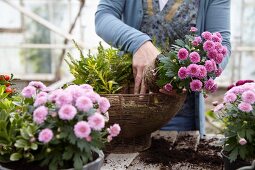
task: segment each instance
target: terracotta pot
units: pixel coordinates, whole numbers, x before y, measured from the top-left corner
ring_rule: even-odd
[[[104,160],[104,153],[101,151],[99,151],[98,154],[98,158],[95,160],[83,166],[83,170],[100,170],[103,164]],[[0,165],[0,170],[16,170],[25,169],[27,168],[23,168],[13,169],[6,168],[5,165],[1,164],[3,165]],[[75,170],[72,168],[68,169],[62,169],[65,170]],[[43,170],[45,170],[45,168],[41,168]],[[41,169],[39,168],[40,169],[36,168],[34,168],[39,170]],[[31,166],[30,167],[31,169]]]
[[[223,158],[224,164],[224,170],[237,170],[237,169],[242,167],[251,165],[252,164],[248,161],[240,159],[236,159],[235,161],[231,162],[230,161],[230,160],[227,155],[228,154],[223,151],[221,151],[221,154]]]

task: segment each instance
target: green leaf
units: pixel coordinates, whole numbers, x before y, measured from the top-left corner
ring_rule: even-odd
[[[247,129],[246,132],[246,137],[250,143],[251,141],[252,143],[255,133],[255,131],[252,129]]]
[[[183,40],[179,39],[177,39],[176,41],[175,39],[175,44],[179,46],[184,47],[185,46],[185,42]]]
[[[31,145],[31,149],[36,150],[38,149],[38,145],[36,143],[32,143]]]
[[[246,153],[247,151],[245,146],[241,146],[239,152],[240,156],[244,161],[246,157]]]
[[[74,160],[74,168],[77,170],[82,170],[83,164],[82,160],[81,159],[80,155],[76,154],[74,157],[73,162]]]
[[[24,139],[20,139],[16,141],[14,145],[15,145],[15,147],[19,148],[23,148],[27,147],[28,144],[27,141],[24,140]]]
[[[63,155],[63,159],[66,160],[70,160],[71,159],[73,155],[73,151],[69,150],[68,150],[64,152]]]
[[[18,153],[14,153],[10,156],[10,160],[13,161],[17,161],[21,159],[22,158],[22,154]]]
[[[239,148],[237,147],[231,151],[229,155],[230,162],[232,162],[236,160],[238,155]]]

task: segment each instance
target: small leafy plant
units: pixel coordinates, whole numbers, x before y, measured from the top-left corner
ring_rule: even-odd
[[[230,161],[234,161],[239,157],[244,160],[249,159],[255,159],[255,109],[254,111],[255,105],[255,85],[254,81],[249,80],[249,81],[240,81],[234,86],[229,87],[229,90],[225,93],[224,98],[224,102],[219,104],[214,108],[214,112],[217,116],[220,121],[224,126],[223,132],[225,136],[224,143],[224,149],[229,155]],[[245,82],[250,82],[246,84]]]
[[[130,55],[126,54],[120,55],[121,53],[120,51],[112,48],[105,49],[100,42],[96,55],[91,55],[90,50],[87,56],[83,55],[82,51],[74,41],[76,47],[80,53],[80,60],[75,60],[69,52],[68,55],[70,61],[66,60],[67,63],[71,72],[75,78],[74,83],[77,84],[89,84],[93,86],[95,91],[101,94],[112,94],[120,92],[123,88],[128,86],[133,79],[132,72],[132,59]]]
[[[13,78],[13,74],[12,73],[10,77],[10,75],[0,75],[0,85],[4,85],[5,87],[5,91],[4,89],[5,93],[9,93],[10,95],[15,93],[14,92],[15,90],[10,86],[14,84],[12,82]]]
[[[157,60],[155,69],[149,68],[151,70],[147,70],[145,78],[149,88],[152,87],[151,91],[158,91],[159,87],[169,92],[174,89],[178,92],[182,92],[183,90],[200,92],[204,92],[205,95],[207,91],[208,92],[214,92],[217,88],[217,84],[213,81],[217,77],[221,75],[222,69],[220,65],[227,54],[227,48],[221,44],[222,38],[220,33],[211,33],[207,31],[202,33],[201,36],[196,35],[197,28],[192,27],[190,33],[191,34],[186,35],[184,40],[180,39],[176,40],[174,45],[172,45],[171,50],[163,53],[163,55],[159,55]],[[157,85],[155,90],[153,89],[155,86],[155,80]]]
[[[85,84],[79,86],[74,84],[63,89],[52,90],[48,88],[41,82],[30,82],[28,86],[23,89],[18,100],[10,103],[9,109],[1,110],[0,121],[0,151],[1,155],[0,162],[19,161],[39,164],[42,166],[48,166],[50,170],[72,168],[79,170],[86,164],[94,159],[93,155],[103,148],[105,143],[111,141],[113,137],[117,136],[120,132],[120,128],[118,124],[114,124],[108,128],[104,127],[108,119],[107,114],[110,104],[108,100],[94,92],[92,86]],[[14,102],[17,107],[14,107]]]

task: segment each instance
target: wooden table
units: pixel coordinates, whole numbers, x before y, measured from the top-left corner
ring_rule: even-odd
[[[171,168],[157,164],[149,164],[142,161],[141,161],[140,157],[141,153],[136,153],[118,154],[112,153],[108,155],[107,155],[105,159],[105,162],[102,168],[102,170],[160,170],[164,169],[183,170],[201,170],[206,169],[196,164],[193,165],[189,163],[177,163],[171,164]],[[171,143],[175,150],[176,149],[191,149],[195,151],[196,151],[200,140],[200,136],[198,131],[187,131],[183,132],[169,131],[157,131],[152,134],[152,138],[158,139],[163,137],[163,138]],[[223,135],[215,135],[211,134],[203,137],[205,140],[212,141],[209,145],[215,145],[222,136]],[[215,170],[222,169],[222,167],[215,167]],[[218,140],[209,140],[213,138]]]

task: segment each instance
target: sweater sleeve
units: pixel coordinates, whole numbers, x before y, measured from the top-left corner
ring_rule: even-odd
[[[228,55],[225,57],[223,61],[220,65],[220,67],[224,69],[226,66],[228,62],[229,58],[231,54],[230,34],[230,0],[211,0],[207,10],[208,10],[206,15],[205,22],[205,30],[212,32],[220,32],[223,38],[223,40],[222,44],[227,47],[228,51]]]
[[[124,23],[121,19],[126,1],[127,0],[100,0],[95,17],[95,21],[96,33],[105,41],[111,45],[121,50],[133,53],[135,53],[140,46],[145,42],[152,39],[148,36],[149,35],[143,33],[136,29]],[[135,18],[137,16],[134,16],[134,20]]]

